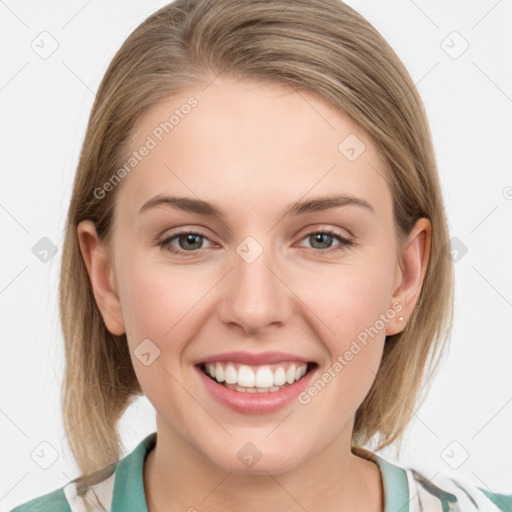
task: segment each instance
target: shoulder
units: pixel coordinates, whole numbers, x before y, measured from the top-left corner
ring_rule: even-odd
[[[439,473],[429,479],[423,471],[412,468],[405,468],[411,496],[410,512],[420,512],[430,510],[430,506],[441,503],[444,510],[453,510],[496,512],[512,512],[512,494],[495,493],[457,476]]]
[[[385,512],[394,512],[399,510],[403,512],[439,512],[452,511],[475,512],[512,512],[512,493],[497,493],[469,481],[456,474],[452,475],[438,471],[435,467],[404,466],[381,455],[357,445],[352,447],[352,451],[357,455],[377,463],[381,471],[385,502]]]
[[[22,504],[11,510],[11,512],[71,512],[68,501],[65,496],[63,488],[59,488],[59,489],[39,497],[33,499]]]
[[[157,432],[153,432],[140,442],[134,450],[119,461],[96,472],[83,479],[75,479],[64,486],[52,492],[26,502],[14,508],[9,512],[98,512],[114,509],[125,510],[128,501],[132,509],[143,510],[145,505],[143,479],[143,465],[145,457],[154,446],[156,442]],[[137,499],[137,506],[133,507],[133,498]]]
[[[77,485],[74,481],[70,482],[65,486],[50,493],[27,502],[13,509],[9,512],[97,512],[103,510],[110,510],[112,502],[112,495],[115,477],[115,473],[112,474],[93,485],[89,486],[86,490],[79,493]]]

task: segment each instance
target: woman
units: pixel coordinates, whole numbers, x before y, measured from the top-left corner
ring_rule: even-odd
[[[154,13],[132,33],[112,61],[98,90],[80,158],[68,215],[60,288],[61,316],[66,348],[66,373],[63,392],[65,426],[81,476],[62,488],[14,509],[23,510],[243,510],[431,511],[440,510],[510,510],[512,499],[443,475],[431,483],[421,472],[393,464],[362,446],[376,440],[378,450],[399,440],[446,346],[452,317],[452,263],[445,250],[449,235],[429,129],[422,102],[406,69],[377,31],[352,9],[337,0],[265,1],[177,1]],[[116,424],[130,402],[143,393],[156,409],[157,429],[123,459]]]

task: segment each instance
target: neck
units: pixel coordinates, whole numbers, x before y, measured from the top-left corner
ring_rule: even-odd
[[[270,512],[282,511],[297,512],[335,511],[340,512],[383,512],[384,508],[381,472],[376,463],[354,455],[351,451],[351,438],[346,436],[337,438],[335,442],[290,471],[278,474],[250,475],[225,471],[218,467],[169,429],[158,429],[157,445],[147,456],[144,466],[144,482],[148,512],[192,511],[197,510],[212,512],[229,511],[260,512],[264,510]]]

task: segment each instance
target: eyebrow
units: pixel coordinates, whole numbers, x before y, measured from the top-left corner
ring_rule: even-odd
[[[288,206],[283,213],[283,217],[294,216],[307,213],[312,213],[351,205],[363,207],[374,213],[376,212],[370,203],[364,199],[344,194],[337,194],[328,196],[318,197],[303,201],[300,200]],[[194,213],[210,217],[217,217],[224,219],[225,215],[220,208],[211,203],[198,199],[186,197],[178,197],[159,194],[150,199],[143,204],[139,211],[139,215],[157,207],[162,205],[187,212]]]

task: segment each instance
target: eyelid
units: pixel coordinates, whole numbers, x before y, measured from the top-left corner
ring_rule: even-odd
[[[337,253],[349,249],[358,245],[353,236],[347,236],[341,232],[331,227],[319,227],[310,229],[299,238],[299,242],[314,234],[326,234],[332,236],[338,243],[332,247],[325,249],[318,249],[310,247],[304,247],[308,250],[321,255],[332,255],[332,253]]]
[[[208,234],[202,228],[190,227],[188,228],[178,228],[177,227],[178,231],[169,233],[168,235],[158,237],[158,244],[160,245],[167,241],[172,240],[184,235],[191,234],[198,235],[212,243],[216,244]],[[198,252],[203,249],[199,249],[198,251],[186,251],[191,253],[194,252]]]
[[[326,234],[331,236],[338,241],[338,244],[326,249],[318,249],[311,247],[304,247],[313,252],[327,255],[348,249],[358,245],[354,237],[351,233],[347,236],[338,230],[341,228],[334,228],[331,226],[325,226],[311,225],[304,228],[298,242],[302,242],[306,238],[314,234]],[[212,249],[210,247],[202,248],[195,250],[188,251],[172,246],[171,241],[181,236],[189,234],[197,235],[207,240],[215,245],[217,245],[202,228],[189,226],[188,228],[175,228],[179,230],[166,236],[158,240],[158,246],[171,254],[187,257],[201,254],[206,250]]]
[[[334,235],[351,240],[355,238],[353,234],[349,230],[345,229],[348,234],[348,236],[337,230],[342,228],[334,228],[329,225],[320,226],[313,224],[305,227],[301,230],[302,234],[300,240],[309,235],[320,232],[329,232]],[[186,228],[174,228],[178,231],[166,234],[158,235],[157,239],[159,242],[185,234],[197,234],[211,241],[211,238],[202,227],[196,226],[191,226]],[[165,229],[163,233],[168,232]]]
[[[314,223],[316,224],[311,224],[303,228],[304,229],[300,231],[305,233],[301,236],[303,237],[318,232],[329,231],[336,235],[349,240],[354,240],[355,238],[352,232],[345,228],[340,227],[327,224],[323,224]]]
[[[212,238],[207,229],[201,226],[197,225],[191,225],[189,226],[182,226],[174,228],[166,229],[160,234],[155,238],[159,241],[163,241],[169,238],[173,238],[180,235],[187,234],[197,234],[202,236],[211,240]]]

